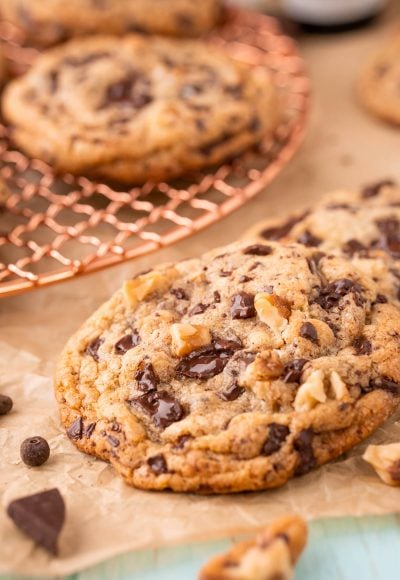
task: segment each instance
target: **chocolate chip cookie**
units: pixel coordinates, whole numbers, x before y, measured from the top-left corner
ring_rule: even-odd
[[[74,40],[41,56],[27,74],[9,84],[3,98],[3,111],[6,118],[13,126],[14,141],[30,155],[48,161],[59,171],[90,175],[132,183],[168,179],[214,164],[218,164],[260,141],[263,136],[274,128],[279,117],[274,89],[266,69],[254,69],[234,61],[221,50],[195,40],[152,39],[132,35],[121,39],[102,37]]]
[[[400,124],[400,93],[399,89],[400,81],[400,30],[398,30],[396,36],[373,57],[363,71],[360,78],[359,85],[359,93],[361,101],[370,112],[384,120],[396,124]]]
[[[129,32],[137,32],[161,34],[176,36],[195,36],[211,29],[217,22],[221,8],[219,0],[204,0],[196,3],[190,0],[67,0],[2,0],[1,5],[2,17],[12,22],[24,31],[29,42],[44,46],[54,44],[72,36],[103,33],[119,35]]]
[[[202,568],[198,577],[201,580],[293,580],[293,568],[305,547],[307,540],[307,524],[298,516],[287,516],[277,520],[267,527],[253,539],[241,542],[235,545],[224,554],[213,558]]]
[[[315,247],[252,240],[214,250],[199,259],[161,266],[126,281],[123,287],[85,323],[65,347],[57,368],[55,388],[62,420],[70,438],[80,450],[109,461],[127,482],[137,488],[205,493],[223,493],[272,488],[337,457],[372,433],[398,407],[400,391],[400,310],[388,300],[379,299],[379,285],[344,256],[320,253]]]
[[[400,298],[400,188],[390,179],[368,185],[360,191],[339,191],[326,196],[311,209],[288,218],[262,221],[251,228],[244,237],[255,237],[264,244],[271,240],[278,240],[285,243],[300,243],[320,253],[329,252],[342,254],[350,258],[356,266],[379,282],[381,289],[381,298]]]

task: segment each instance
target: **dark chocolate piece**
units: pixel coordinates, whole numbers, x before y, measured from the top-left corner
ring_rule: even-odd
[[[20,455],[23,462],[27,465],[31,467],[38,467],[42,465],[49,459],[50,455],[50,448],[47,441],[43,438],[39,436],[28,438],[23,441],[20,448]]]

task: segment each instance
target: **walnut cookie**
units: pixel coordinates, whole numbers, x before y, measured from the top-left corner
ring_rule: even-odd
[[[345,257],[325,254],[298,244],[286,245],[274,242],[263,244],[245,241],[206,253],[202,258],[161,266],[130,280],[82,326],[65,347],[57,368],[55,388],[62,420],[72,441],[84,452],[110,461],[128,484],[144,489],[207,493],[223,493],[272,488],[337,457],[367,437],[398,408],[400,389],[399,340],[400,309],[389,301],[379,300],[379,286]]]
[[[400,297],[400,189],[392,180],[384,180],[367,186],[359,191],[338,191],[326,196],[311,209],[288,218],[261,221],[249,229],[243,238],[257,238],[260,242],[265,243],[270,240],[278,240],[284,243],[300,243],[317,251],[343,254],[349,258],[355,266],[380,283],[381,300]]]
[[[40,56],[27,74],[8,85],[3,98],[3,114],[13,127],[13,137],[16,143],[30,155],[47,161],[60,171],[97,176],[132,183],[173,178],[190,171],[219,163],[256,144],[277,125],[279,117],[275,91],[268,72],[262,68],[250,68],[233,60],[222,51],[200,41],[151,38],[132,35],[120,39],[101,37],[73,40]]]
[[[221,9],[220,0],[202,0],[198,3],[189,0],[67,0],[1,0],[1,17],[12,22],[23,30],[29,42],[44,46],[54,44],[72,36],[92,34],[114,34],[118,35],[129,32],[140,32],[190,37],[198,35],[211,29],[217,22]]]

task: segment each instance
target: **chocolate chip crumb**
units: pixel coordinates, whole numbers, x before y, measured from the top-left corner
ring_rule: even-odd
[[[31,467],[38,467],[45,463],[49,459],[50,453],[50,449],[47,441],[43,438],[39,436],[28,438],[22,442],[20,449],[20,455],[23,462],[27,465]]]
[[[313,343],[317,345],[319,344],[318,334],[316,329],[314,325],[313,324],[309,322],[304,322],[300,329],[300,336],[303,338],[308,340]]]
[[[189,298],[186,292],[183,288],[172,288],[170,292],[178,299],[181,300],[188,300]]]
[[[365,337],[364,336],[360,336],[355,340],[353,345],[358,356],[371,354],[372,350],[372,346],[370,341]]]
[[[218,395],[219,398],[224,401],[231,401],[235,400],[241,396],[245,391],[245,388],[244,388],[240,386],[235,382],[234,382],[224,390],[219,392]]]
[[[189,315],[195,315],[203,313],[209,308],[209,304],[199,303],[193,307],[189,312]]]

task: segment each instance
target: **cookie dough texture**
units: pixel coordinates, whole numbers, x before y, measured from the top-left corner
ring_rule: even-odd
[[[362,102],[367,109],[374,115],[384,120],[394,124],[400,124],[400,94],[399,90],[400,78],[400,26],[395,36],[374,56],[370,60],[362,72],[359,82],[359,95]]]
[[[277,520],[267,527],[253,539],[241,542],[235,545],[225,554],[213,558],[200,570],[199,580],[290,580],[294,579],[293,568],[305,547],[307,540],[307,524],[298,516],[287,516]]]
[[[39,57],[29,72],[9,85],[3,99],[3,113],[14,128],[14,140],[27,154],[47,161],[61,172],[81,173],[128,182],[169,179],[190,171],[220,163],[257,143],[276,126],[279,117],[275,93],[268,72],[264,69],[252,69],[234,61],[220,50],[200,41],[187,40],[155,39],[132,35],[121,39],[102,37],[74,40]]]
[[[57,368],[55,388],[62,420],[72,441],[83,451],[111,462],[128,484],[144,489],[210,493],[224,493],[273,488],[337,457],[372,433],[397,409],[400,382],[399,337],[400,313],[397,302],[379,299],[379,285],[345,257],[319,253],[302,245],[245,241],[212,251],[199,259],[159,267],[132,279],[90,318],[66,345]]]
[[[24,31],[29,42],[44,46],[54,44],[72,36],[92,34],[113,34],[118,35],[131,32],[139,32],[188,37],[198,35],[211,29],[217,22],[221,8],[219,0],[204,0],[197,2],[189,0],[43,0],[2,0],[0,7],[3,18],[12,22]]]

